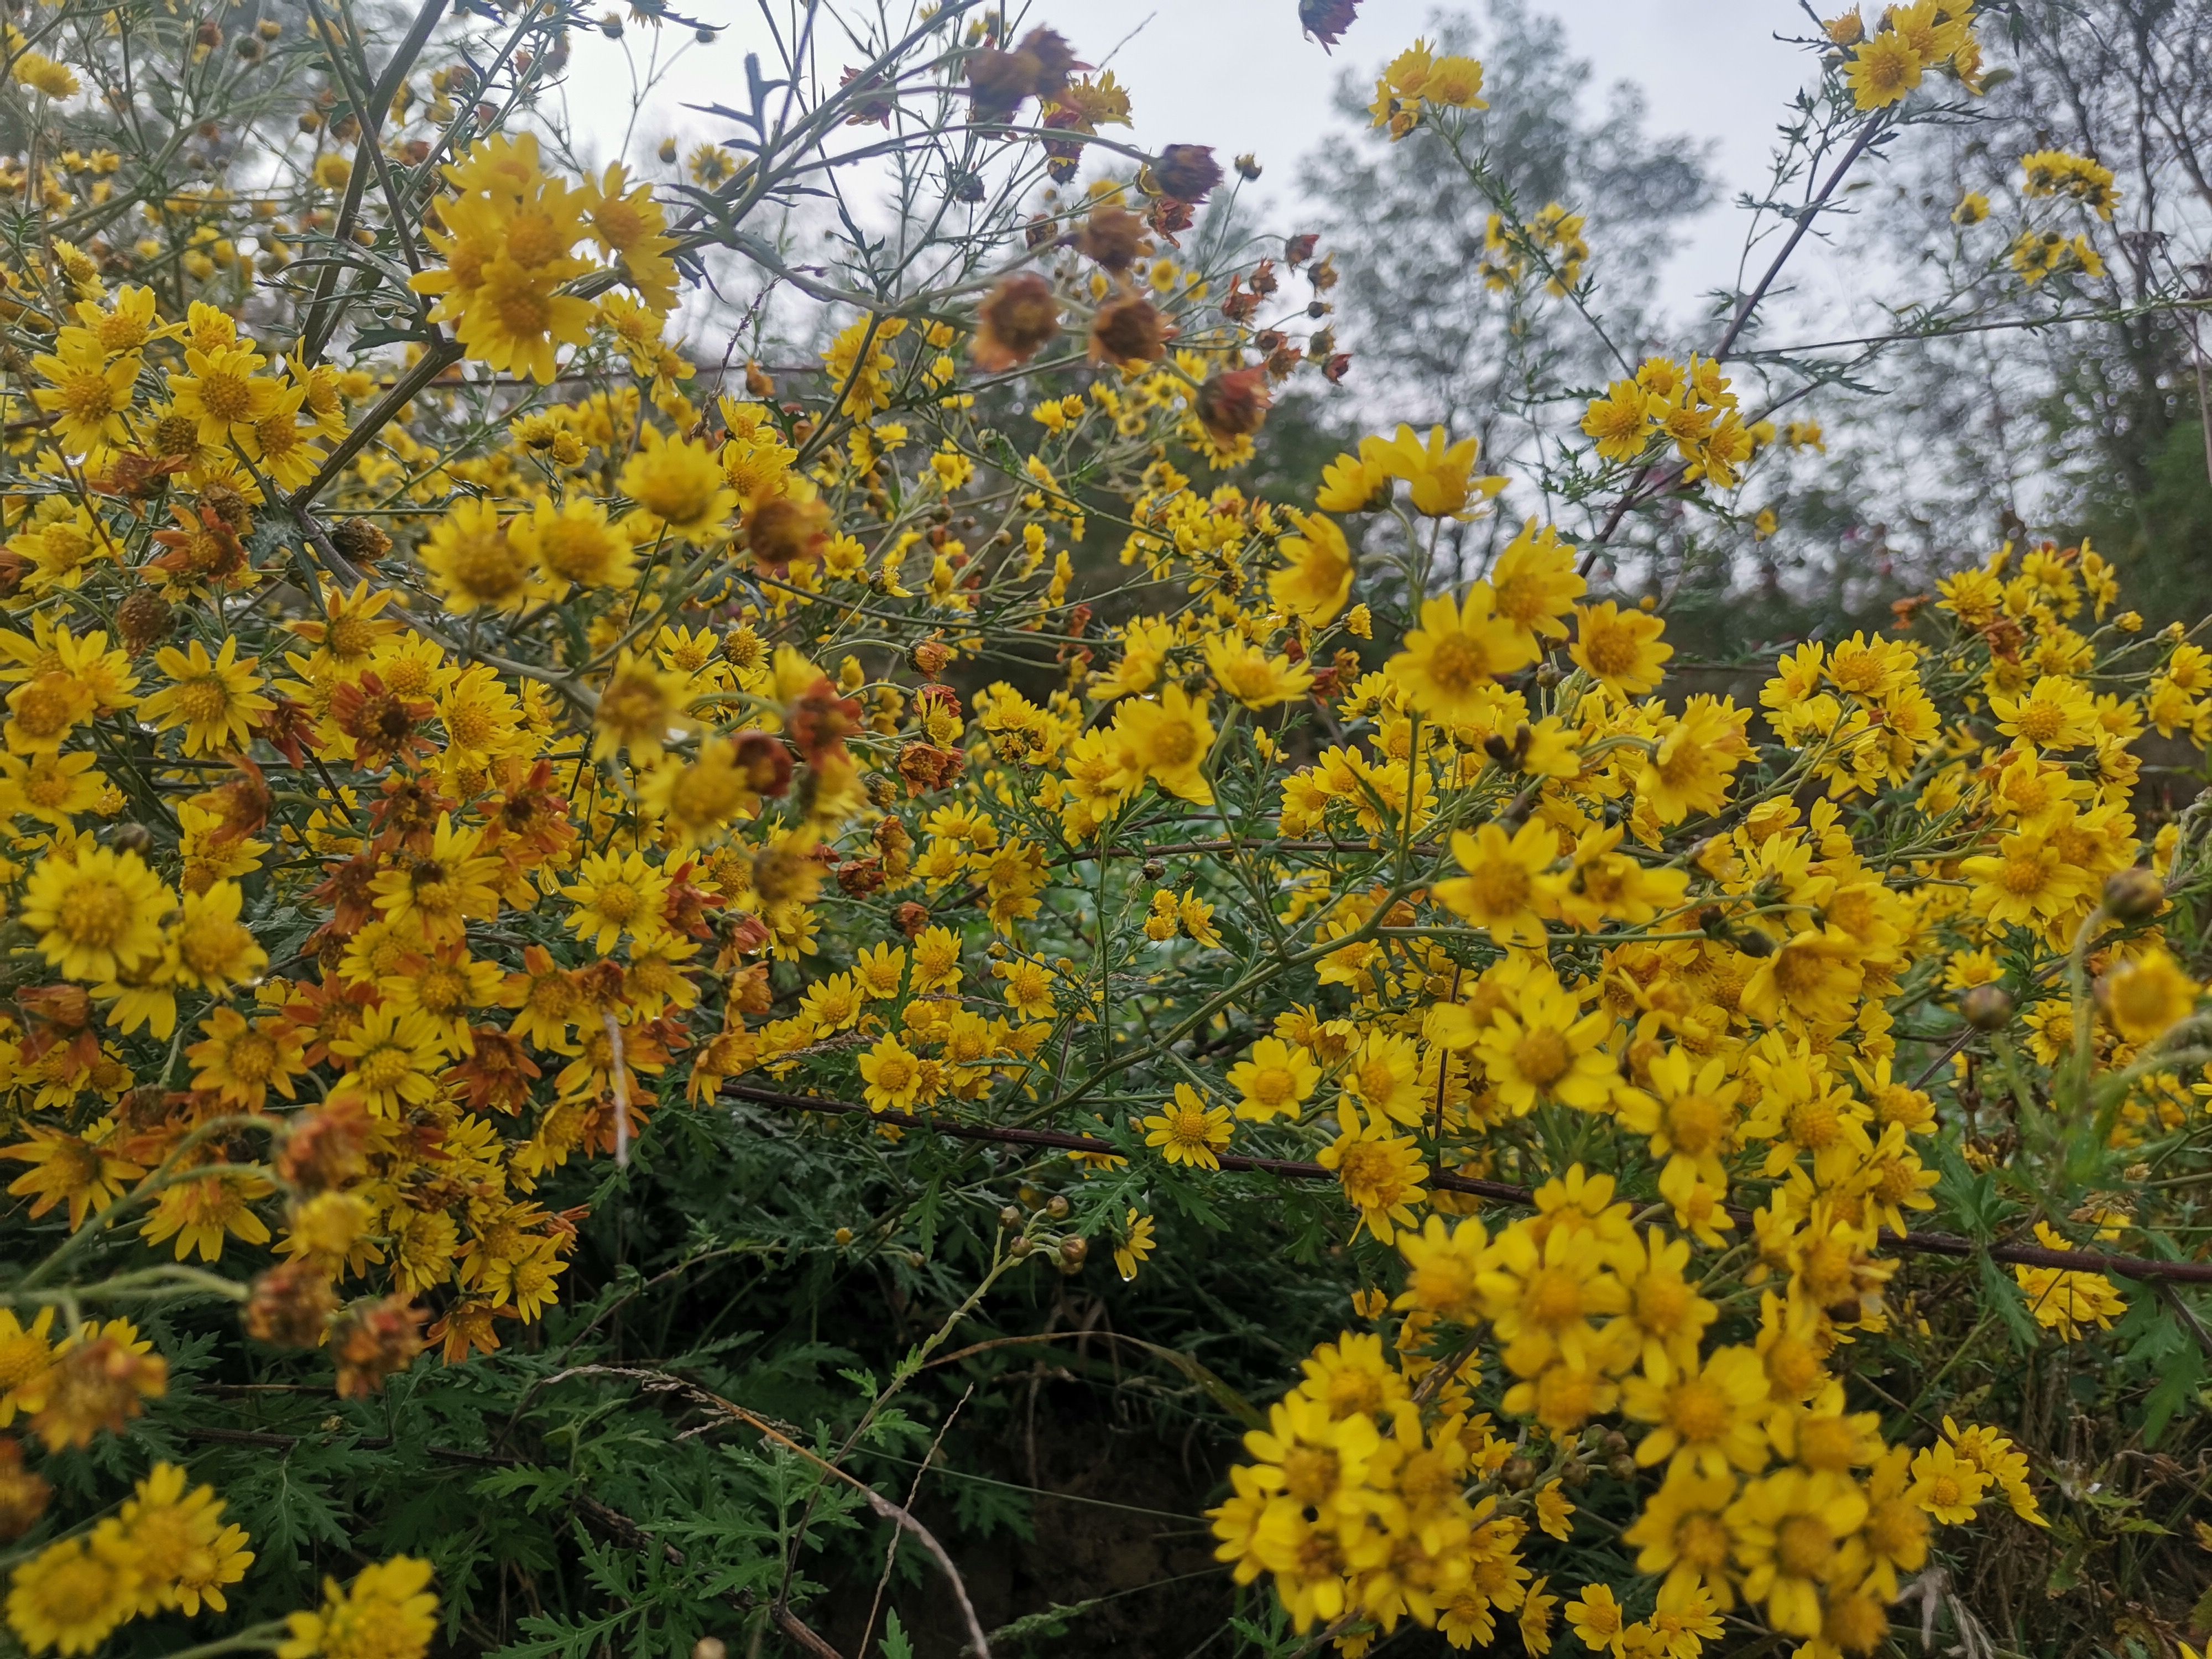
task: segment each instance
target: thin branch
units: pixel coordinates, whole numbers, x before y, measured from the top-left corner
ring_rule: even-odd
[[[859,1492],[877,1515],[914,1536],[937,1563],[945,1577],[968,1627],[970,1648],[979,1659],[991,1659],[988,1641],[955,1563],[935,1535],[903,1508],[757,1415],[696,1383],[651,1369],[599,1365],[574,1367],[547,1380],[549,1385],[574,1376],[602,1376],[620,1377],[644,1383],[648,1392],[679,1395],[694,1403],[740,1422]]]
[[[1983,1254],[2001,1263],[2121,1277],[2148,1283],[2169,1282],[2212,1285],[2212,1262],[2166,1261],[2051,1249],[2035,1245],[1981,1243],[1957,1235],[1928,1232],[1899,1235],[1886,1229],[1878,1237],[1881,1248],[1970,1261]],[[954,1123],[937,1118],[814,1097],[784,1093],[745,1084],[725,1082],[720,1091],[723,1096],[782,1109],[865,1115],[881,1121],[967,1139],[1069,1151],[1095,1156],[1127,1158],[1123,1149],[1103,1139],[1059,1132]],[[1427,1176],[1426,1186],[1522,1206],[1534,1206],[1534,1192],[1527,1187],[1438,1172]],[[1312,1162],[1224,1154],[1218,1159],[1223,1170],[1271,1174],[1293,1179],[1337,1182],[1336,1173]],[[1728,1212],[1741,1225],[1751,1223],[1752,1212],[1731,1206]]]

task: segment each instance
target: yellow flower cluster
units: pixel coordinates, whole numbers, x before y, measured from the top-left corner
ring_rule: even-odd
[[[244,1529],[222,1519],[226,1504],[208,1485],[191,1486],[185,1469],[158,1460],[116,1510],[87,1529],[48,1544],[16,1565],[9,1577],[3,1617],[16,1639],[29,1654],[92,1654],[125,1623],[174,1613],[187,1619],[228,1611],[227,1589],[241,1582],[256,1559]],[[9,1311],[0,1318],[0,1429],[21,1419],[51,1450],[87,1447],[100,1436],[122,1434],[146,1402],[167,1392],[167,1366],[126,1320],[86,1324],[52,1341],[53,1308],[49,1305],[27,1328]],[[420,1659],[435,1627],[428,1563],[400,1557],[362,1571],[349,1600],[333,1584],[323,1615],[294,1614],[291,1641],[280,1650],[293,1659],[353,1659],[369,1651],[398,1659]],[[0,1436],[0,1526],[11,1539],[27,1531],[49,1504],[52,1486],[25,1466],[20,1442]]]
[[[1495,290],[1510,290],[1527,280],[1532,259],[1545,279],[1544,290],[1555,297],[1565,297],[1578,287],[1591,252],[1584,238],[1585,219],[1553,201],[1525,224],[1513,228],[1500,214],[1492,214],[1485,229],[1485,258],[1480,270],[1486,286]]]
[[[1747,1606],[1812,1656],[1872,1652],[1900,1583],[1926,1564],[1929,1522],[1965,1523],[1993,1491],[2039,1522],[2021,1455],[1995,1430],[1950,1431],[1931,1447],[1891,1446],[1847,1398],[1846,1345],[1892,1326],[1893,1242],[1933,1206],[1936,1098],[1898,1073],[1893,998],[1933,951],[1963,1001],[2001,979],[2039,993],[2023,1021],[2035,1060],[2063,1066],[2087,1010],[2050,970],[2072,953],[2100,976],[2087,1053],[2134,1088],[2106,1121],[2116,1148],[2183,1121],[2186,1090],[2155,1054],[2199,996],[2121,890],[2147,878],[2131,805],[2136,741],[2153,722],[2202,743],[2208,659],[2179,635],[2145,638],[2093,549],[2007,548],[1940,587],[1940,638],[1856,636],[1785,653],[1759,699],[1770,742],[1757,794],[1739,796],[1753,716],[1726,698],[1655,699],[1669,651],[1657,617],[1588,603],[1573,549],[1532,522],[1464,592],[1430,599],[1381,671],[1316,680],[1352,739],[1284,775],[1277,843],[1449,851],[1449,863],[1417,884],[1285,878],[1281,922],[1310,929],[1313,971],[1351,997],[1348,1018],[1293,1007],[1228,1071],[1219,1106],[1190,1081],[1138,1126],[1168,1162],[1212,1167],[1238,1123],[1275,1131],[1333,1086],[1338,1103],[1310,1139],[1358,1222],[1406,1259],[1399,1334],[1325,1344],[1250,1449],[1216,1528],[1241,1579],[1271,1577],[1297,1626],[1323,1626],[1352,1653],[1407,1618],[1469,1646],[1519,1613],[1532,1646],[1549,1638],[1549,1604],[1525,1553],[1550,1504],[1519,1472],[1548,1460],[1555,1478],[1656,1480],[1625,1540],[1657,1588],[1642,1618],[1598,1584],[1565,1608],[1586,1644],[1618,1655],[1692,1655]],[[1211,628],[1139,617],[1094,691],[1113,712],[1097,737],[1190,726],[1168,764],[1128,773],[1082,833],[1104,842],[1142,785],[1193,801],[1181,763],[1217,743],[1188,675],[1249,653],[1316,660],[1355,562],[1331,519],[1313,513],[1280,539],[1273,629],[1219,608]],[[2108,1324],[2127,1304],[2099,1273],[2022,1266],[2015,1276],[2038,1322],[2068,1340]],[[1437,1174],[1535,1173],[1534,1216],[1502,1227],[1443,1220]],[[1320,505],[1350,513],[1387,501],[1396,478],[1379,439],[1332,466]],[[1549,1164],[1515,1126],[1534,1118],[1544,1146],[1602,1125],[1622,1174]],[[1509,1441],[1474,1406],[1475,1345],[1498,1353],[1503,1413],[1528,1425]],[[1633,1170],[1677,1231],[1636,1223],[1621,1188]],[[1158,891],[1145,927],[1155,939],[1180,934],[1184,897]],[[1757,1315],[1724,1314],[1718,1287],[1740,1278]],[[1070,788],[1084,787],[1081,738],[1061,762]],[[1719,822],[1691,845],[1669,840],[1678,824]]]
[[[2112,171],[2093,159],[2066,151],[2046,149],[2022,155],[2023,194],[2029,197],[2064,197],[2088,207],[2109,224],[2120,196]]]
[[[1971,92],[1980,91],[1981,48],[1973,30],[1976,11],[1972,3],[1949,4],[1942,0],[1917,0],[1917,4],[1887,7],[1869,35],[1856,9],[1826,24],[1831,40],[1852,49],[1844,77],[1857,109],[1869,112],[1885,109],[1901,102],[1932,71],[1942,70]]]
[[[1298,1630],[1327,1625],[1340,1650],[1357,1655],[1407,1618],[1462,1649],[1491,1644],[1501,1615],[1513,1615],[1532,1653],[1549,1648],[1555,1597],[1529,1564],[1532,1533],[1573,1540],[1571,1488],[1649,1468],[1659,1478],[1621,1539],[1651,1589],[1650,1613],[1631,1622],[1611,1585],[1589,1584],[1565,1607],[1565,1620],[1587,1648],[1622,1659],[1692,1659],[1724,1632],[1720,1615],[1757,1609],[1808,1659],[1872,1653],[1887,1636],[1887,1605],[1927,1559],[1931,1524],[1962,1524],[1998,1495],[2025,1521],[2045,1525],[2022,1456],[2002,1433],[1944,1420],[1942,1437],[1921,1451],[1884,1444],[1876,1413],[1848,1410],[1844,1383],[1829,1370],[1835,1333],[1807,1282],[1764,1294],[1753,1342],[1701,1348],[1720,1311],[1686,1275],[1691,1246],[1653,1226],[1641,1240],[1608,1176],[1589,1177],[1578,1164],[1534,1194],[1535,1212],[1491,1237],[1479,1221],[1430,1220],[1400,1243],[1406,1271],[1395,1338],[1346,1333],[1304,1361],[1304,1378],[1245,1440],[1254,1462],[1232,1469],[1233,1496],[1212,1513],[1219,1556],[1243,1583],[1268,1574]],[[1468,1332],[1487,1328],[1511,1377],[1503,1409],[1535,1425],[1512,1441],[1474,1406]],[[1629,1436],[1590,1421],[1607,1415],[1636,1426]]]
[[[675,276],[662,215],[647,185],[632,188],[620,163],[580,189],[545,173],[534,134],[495,137],[443,172],[453,191],[439,200],[440,223],[427,233],[444,264],[412,277],[412,289],[438,300],[430,319],[455,324],[458,343],[493,368],[528,374],[542,384],[556,375],[557,347],[584,344],[594,319],[594,307],[574,287],[602,268],[574,252],[587,238],[615,263],[611,275],[629,286],[649,312],[665,314],[674,301]],[[659,340],[659,324],[631,345]]]
[[[1582,430],[1594,440],[1598,457],[1607,461],[1632,462],[1643,459],[1655,442],[1672,442],[1687,479],[1706,478],[1716,489],[1731,488],[1763,441],[1771,440],[1771,433],[1744,425],[1729,379],[1711,362],[1692,358],[1686,366],[1668,358],[1647,358],[1633,378],[1613,381],[1603,396],[1592,401],[1583,419]]]
[[[1490,106],[1480,96],[1485,79],[1484,65],[1474,58],[1456,55],[1437,56],[1423,40],[1393,59],[1377,80],[1375,98],[1370,107],[1373,127],[1388,130],[1393,141],[1406,137],[1420,120],[1425,106],[1443,110],[1481,111]]]

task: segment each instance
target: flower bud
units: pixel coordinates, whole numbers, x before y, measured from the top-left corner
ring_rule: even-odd
[[[2014,1000],[2001,987],[1992,983],[1972,987],[1960,999],[1959,1008],[1962,1016],[1972,1027],[1981,1031],[1992,1032],[2002,1030],[2011,1022],[2014,1010]]]
[[[1055,1194],[1047,1202],[1044,1207],[1047,1214],[1055,1221],[1066,1218],[1070,1212],[1072,1207],[1069,1201],[1064,1195]]]
[[[356,565],[373,565],[392,549],[392,539],[380,527],[363,518],[354,516],[343,520],[331,530],[332,546]]]
[[[2156,915],[2165,906],[2166,891],[2163,881],[2151,870],[2139,865],[2114,873],[2104,884],[2101,903],[2106,915],[2123,923],[2143,922]]]

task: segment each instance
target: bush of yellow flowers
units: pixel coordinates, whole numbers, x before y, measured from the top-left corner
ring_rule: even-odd
[[[1345,380],[1326,249],[1246,235],[1210,150],[1129,147],[1130,90],[995,7],[800,7],[715,116],[730,137],[647,169],[583,167],[547,98],[588,52],[727,42],[658,3],[594,21],[566,6],[123,5],[7,14],[0,775],[5,1250],[0,1277],[0,1514],[7,1639],[25,1654],[985,1653],[1148,1642],[1118,1603],[1159,1583],[978,1577],[994,1549],[1037,1534],[1040,1389],[1106,1389],[1129,1445],[1199,1445],[1196,1483],[1099,1484],[1068,1502],[1185,1522],[1162,1630],[1272,1656],[1382,1649],[1871,1656],[1916,1629],[1966,1652],[2173,1652],[2203,1593],[2208,1030],[2198,1015],[2207,809],[2147,779],[2205,776],[2212,652],[2137,618],[2094,547],[2026,538],[1970,555],[1881,634],[1797,642],[1765,663],[1754,701],[1669,686],[1665,616],[1606,586],[1656,512],[1737,526],[1790,392],[1738,354],[1805,234],[1915,121],[1958,118],[1984,73],[1971,5],[1848,14],[1808,40],[1792,234],[1705,342],[1618,359],[1610,384],[1549,391],[1559,429],[1539,476],[1492,475],[1470,435],[1386,422],[1286,501],[1241,486],[1278,392]],[[1603,232],[1565,204],[1519,204],[1482,162],[1483,65],[1415,45],[1376,83],[1382,138],[1444,145],[1494,204],[1485,270],[1498,288],[1596,317]],[[2113,175],[2058,149],[2020,160],[2045,216],[1990,253],[2030,287],[2094,279]],[[1333,40],[1353,7],[1301,8]]]

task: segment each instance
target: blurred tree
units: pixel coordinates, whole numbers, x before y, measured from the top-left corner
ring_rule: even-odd
[[[1511,0],[1492,0],[1483,17],[1438,15],[1429,33],[1437,52],[1475,55],[1485,65],[1482,188],[1474,190],[1439,133],[1425,129],[1395,144],[1379,130],[1322,149],[1309,161],[1303,182],[1319,206],[1317,228],[1341,276],[1333,327],[1354,362],[1347,383],[1326,399],[1310,392],[1271,422],[1271,447],[1303,462],[1325,461],[1376,419],[1362,388],[1392,386],[1394,415],[1482,439],[1485,471],[1522,471],[1504,464],[1525,453],[1562,386],[1584,390],[1627,371],[1651,341],[1649,302],[1656,273],[1688,218],[1713,199],[1708,143],[1648,131],[1643,94],[1626,82],[1610,88],[1594,110],[1592,67],[1570,52],[1561,23]],[[1560,268],[1566,293],[1495,279],[1502,252],[1490,234],[1492,216],[1525,225],[1553,204],[1579,217],[1590,254],[1580,269]],[[1486,553],[1492,532],[1546,506],[1510,490],[1498,515],[1463,533],[1462,556]],[[1374,64],[1364,76],[1347,71],[1336,99],[1340,114],[1367,130]],[[1337,434],[1326,445],[1289,434],[1301,420]]]
[[[2212,279],[2212,4],[2204,0],[2024,0],[1989,34],[1995,62],[1986,95],[1948,127],[1917,127],[1863,209],[1853,245],[1866,292],[1948,293],[1947,301],[1888,307],[1873,328],[1931,337],[1854,380],[1864,396],[1821,394],[1830,459],[1773,502],[1784,526],[1767,569],[1798,606],[1839,602],[1850,620],[2009,535],[2086,536],[2121,565],[2130,595],[2154,622],[2201,614],[2212,595],[2212,461],[2204,419],[2207,368],[2199,337]],[[2087,206],[2027,193],[2021,157],[2054,149],[2094,159],[2113,173],[2118,197],[2108,222]],[[2046,228],[2087,234],[2106,270],[2025,281],[2012,258],[2020,237]],[[1862,331],[1833,325],[1840,309],[1822,306],[1811,338]]]

